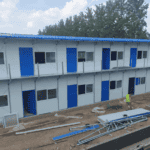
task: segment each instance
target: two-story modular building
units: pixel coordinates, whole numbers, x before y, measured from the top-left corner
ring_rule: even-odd
[[[74,37],[56,36],[30,35],[10,35],[2,34],[0,37],[0,120],[6,114],[18,112],[19,118],[51,112],[95,103],[108,100],[125,97],[129,93],[135,95],[143,93],[150,92],[150,40],[136,39],[97,38]]]

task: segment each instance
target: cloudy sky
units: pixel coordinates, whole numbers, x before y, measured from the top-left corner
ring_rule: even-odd
[[[5,33],[32,34],[38,34],[39,29],[43,30],[44,27],[48,25],[52,25],[56,23],[56,25],[61,18],[65,21],[67,17],[72,16],[76,14],[77,16],[82,11],[85,13],[87,7],[89,7],[95,9],[95,4],[98,5],[101,3],[105,4],[107,0],[0,0],[0,33]],[[147,29],[149,33],[150,31],[150,2],[149,0],[145,0],[146,3],[149,3],[149,7],[147,16],[146,20],[147,24]]]

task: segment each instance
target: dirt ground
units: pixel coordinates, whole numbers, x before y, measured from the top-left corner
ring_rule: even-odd
[[[35,116],[33,117],[23,118],[19,120],[20,124],[20,129],[12,127],[4,129],[2,125],[0,127],[0,150],[27,150],[25,149],[34,150],[82,150],[87,148],[98,143],[102,143],[110,140],[118,136],[129,133],[134,130],[142,128],[150,125],[150,117],[147,121],[138,123],[130,127],[111,133],[111,135],[106,135],[92,141],[86,144],[83,144],[79,146],[77,145],[77,141],[80,139],[93,132],[94,131],[90,131],[76,135],[57,141],[53,141],[52,138],[63,134],[69,133],[70,127],[74,127],[83,125],[88,124],[94,124],[98,123],[97,116],[118,112],[125,111],[127,108],[126,104],[124,101],[125,97],[120,99],[103,102],[101,102],[94,104],[85,106],[56,112]],[[150,110],[150,107],[146,106],[150,104],[150,93],[143,94],[134,96],[133,95],[131,100],[133,109],[139,108],[143,108],[149,110]],[[53,129],[50,129],[42,131],[24,134],[16,135],[16,132],[20,132],[30,130],[43,128],[66,124],[73,123],[76,122],[81,122],[81,124],[70,126]],[[92,110],[95,107],[103,107],[105,112],[106,113],[93,113]],[[82,119],[75,118],[71,118],[59,117],[53,116],[57,113],[59,115],[71,116],[75,116],[82,117]],[[108,109],[107,104],[114,107]]]

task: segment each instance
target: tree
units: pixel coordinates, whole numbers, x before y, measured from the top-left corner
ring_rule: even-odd
[[[62,36],[65,36],[65,27],[63,19],[61,19],[58,24],[58,34]]]

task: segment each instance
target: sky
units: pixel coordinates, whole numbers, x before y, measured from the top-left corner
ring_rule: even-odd
[[[83,12],[85,14],[87,6],[88,7],[94,9],[95,9],[95,4],[98,5],[102,3],[105,5],[107,0],[0,0],[0,33],[24,34],[30,34],[37,35],[40,28],[42,32],[46,25],[47,26],[56,24],[62,19],[65,21],[67,17],[73,16],[75,15],[79,15],[80,12]],[[147,18],[144,20],[148,23],[146,28],[149,33],[150,33],[150,0],[145,0],[146,3],[149,3],[148,13],[147,14]]]

